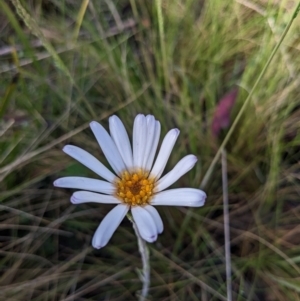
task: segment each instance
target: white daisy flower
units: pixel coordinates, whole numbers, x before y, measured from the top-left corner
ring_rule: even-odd
[[[186,173],[195,165],[197,158],[193,155],[188,155],[181,159],[170,172],[161,177],[179,133],[179,129],[172,129],[166,135],[163,141],[154,164],[154,159],[160,136],[160,123],[151,115],[145,116],[139,113],[134,120],[132,146],[125,128],[118,116],[110,116],[109,122],[110,135],[99,123],[92,121],[90,126],[104,154],[115,173],[112,172],[93,156],[81,148],[71,145],[66,145],[62,150],[67,154],[96,173],[106,181],[82,177],[65,177],[57,179],[54,183],[56,187],[83,189],[72,194],[71,203],[76,204],[91,202],[96,203],[117,204],[104,218],[95,232],[92,242],[93,247],[99,249],[106,245],[129,210],[131,210],[132,215],[141,236],[147,242],[154,242],[163,230],[163,223],[158,212],[152,205],[166,205],[198,207],[203,206],[207,195],[202,190],[190,188],[184,188],[164,190]]]

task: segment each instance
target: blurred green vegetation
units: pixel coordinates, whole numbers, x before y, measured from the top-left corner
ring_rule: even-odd
[[[163,136],[170,128],[177,127],[182,131],[165,170],[169,170],[187,153],[198,155],[198,165],[173,186],[198,188],[229,129],[225,127],[216,137],[211,130],[214,115],[223,96],[234,89],[238,89],[238,97],[230,113],[233,122],[298,5],[296,1],[233,1],[211,0],[164,1],[126,0],[113,1],[35,0],[0,0],[0,203],[1,232],[0,237],[0,299],[11,300],[134,300],[141,286],[136,269],[142,267],[136,241],[130,221],[124,220],[107,246],[99,251],[90,247],[93,231],[111,207],[85,204],[76,207],[69,202],[71,191],[66,189],[54,189],[52,183],[58,177],[68,175],[95,176],[60,150],[66,144],[74,144],[90,152],[102,161],[106,161],[88,127],[91,120],[97,120],[107,127],[107,117],[113,114],[119,115],[130,133],[136,113],[152,114],[161,122]],[[299,94],[300,44],[299,35],[300,21],[297,17],[254,93],[226,146],[227,153],[233,283],[233,300],[274,300],[291,301],[300,300],[299,196],[300,118]],[[151,261],[151,285],[149,300],[226,300],[226,290],[221,165],[218,161],[204,189],[208,195],[206,206],[194,209],[162,207],[158,209],[164,221],[165,230],[156,243],[149,245]]]

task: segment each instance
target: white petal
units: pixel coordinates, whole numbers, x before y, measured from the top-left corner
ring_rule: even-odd
[[[63,149],[64,152],[75,159],[88,168],[93,171],[100,176],[110,182],[114,182],[116,176],[108,169],[97,159],[95,157],[84,150],[78,147],[71,145],[66,145]]]
[[[177,163],[173,169],[158,181],[157,184],[155,191],[158,192],[164,190],[175,182],[183,175],[193,168],[195,164],[197,161],[197,157],[193,155],[187,155],[187,156],[183,158]]]
[[[122,221],[127,213],[129,209],[129,207],[125,205],[121,204],[113,208],[104,218],[98,227],[93,237],[92,242],[93,247],[99,249],[105,246],[108,242],[114,233],[115,231]]]
[[[151,215],[147,210],[142,207],[138,206],[134,207],[132,207],[131,211],[135,222],[139,232],[142,238],[146,241],[151,243],[155,241],[157,238],[157,228],[153,219]]]
[[[160,136],[161,128],[160,122],[156,120],[155,123],[155,129],[152,144],[150,150],[150,151],[147,162],[146,161],[145,169],[147,170],[151,170],[153,163],[153,162],[157,148]]]
[[[133,159],[134,167],[137,168],[142,168],[145,150],[146,144],[147,128],[146,119],[144,115],[140,114],[138,114],[135,119],[134,121],[133,132]]]
[[[147,205],[143,207],[145,209],[150,213],[154,221],[157,228],[158,235],[162,233],[164,228],[162,220],[158,212],[154,207],[150,205]]]
[[[86,191],[76,191],[71,197],[71,202],[74,204],[86,203],[90,202],[95,203],[117,204],[121,203],[122,202],[115,197],[111,195],[106,195],[92,192]]]
[[[155,119],[153,115],[147,115],[146,118],[146,128],[147,126],[146,142],[145,151],[143,159],[143,163],[142,168],[143,166],[144,170],[147,164],[149,155],[152,147],[154,135],[155,133]],[[149,168],[148,171],[150,171]]]
[[[95,179],[88,178],[82,177],[64,177],[58,179],[54,182],[54,186],[58,187],[69,188],[88,190],[107,194],[113,194],[115,190],[115,186],[111,183],[108,182]]]
[[[117,174],[119,174],[126,169],[125,165],[121,156],[114,142],[102,125],[95,121],[94,121],[90,123],[90,126],[107,160],[113,169]]]
[[[170,155],[178,136],[180,132],[178,129],[171,129],[166,135],[162,143],[160,150],[153,168],[150,174],[150,176],[155,178],[158,179],[161,175],[166,165]]]
[[[133,159],[132,150],[129,138],[126,130],[121,120],[115,115],[114,115],[109,118],[109,123],[110,133],[112,137],[112,138],[115,143],[124,162],[127,168],[127,169],[131,170],[133,166]]]
[[[204,205],[206,197],[206,195],[204,191],[198,189],[188,188],[181,188],[177,189],[172,189],[161,192],[158,193],[154,195],[153,199],[151,201],[151,205],[157,205],[176,206],[180,206],[199,207]]]

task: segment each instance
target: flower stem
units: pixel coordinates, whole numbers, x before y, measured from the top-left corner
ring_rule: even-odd
[[[224,229],[225,247],[225,251],[226,273],[227,295],[227,301],[232,301],[232,285],[231,270],[230,237],[230,227],[228,203],[228,187],[227,166],[227,154],[225,149],[223,149],[222,152],[222,172],[223,194],[223,201],[224,223]]]
[[[143,284],[143,287],[140,295],[139,296],[139,301],[145,301],[148,294],[150,283],[150,270],[149,255],[149,251],[147,245],[145,241],[141,236],[135,223],[131,215],[127,214],[128,219],[132,222],[133,228],[137,237],[139,249],[140,254],[141,254],[143,269],[142,273],[140,276],[140,278]]]

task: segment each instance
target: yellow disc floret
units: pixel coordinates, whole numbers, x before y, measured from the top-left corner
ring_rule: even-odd
[[[154,179],[148,178],[148,172],[139,171],[130,173],[127,171],[123,172],[115,183],[116,187],[116,196],[123,202],[131,206],[137,206],[146,205],[150,203],[151,198],[153,194],[154,184]]]

